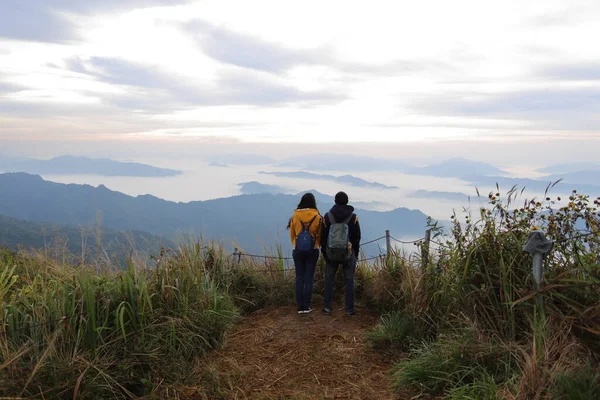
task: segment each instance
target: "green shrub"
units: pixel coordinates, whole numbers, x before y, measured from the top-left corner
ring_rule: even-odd
[[[480,377],[478,377],[472,382],[456,386],[450,389],[446,397],[447,400],[501,400],[502,398],[500,395],[501,386],[495,381],[494,377],[490,375],[486,372],[482,372]]]
[[[466,329],[450,334],[442,334],[433,342],[425,342],[411,349],[409,358],[398,362],[394,368],[394,386],[398,389],[408,387],[434,395],[440,395],[457,386],[471,385],[492,376],[496,377],[501,380],[512,373],[511,368],[511,356],[510,351],[500,344],[489,339],[472,329]]]
[[[124,270],[97,269],[90,266],[72,267],[21,253],[1,252],[0,261],[0,358],[5,365],[0,372],[0,395],[33,395],[43,391],[49,398],[65,392],[84,398],[116,398],[145,395],[155,390],[158,383],[185,380],[192,360],[221,345],[224,333],[232,326],[238,312],[225,284],[223,264],[218,266],[210,262],[216,249],[199,246],[173,256],[160,258],[155,268],[136,267],[131,261]]]
[[[385,352],[398,354],[406,351],[410,346],[425,338],[425,329],[422,321],[412,316],[398,312],[394,312],[382,315],[379,323],[367,333],[367,339],[372,346]]]
[[[600,370],[594,370],[589,362],[585,366],[573,371],[566,373],[562,373],[555,377],[551,387],[552,398],[558,400],[575,400],[600,399]]]

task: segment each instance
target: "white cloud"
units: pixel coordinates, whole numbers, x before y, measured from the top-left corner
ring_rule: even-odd
[[[61,35],[57,43],[24,40],[44,32],[23,26],[10,32],[0,30],[0,117],[14,122],[0,132],[0,138],[22,134],[28,126],[29,138],[49,127],[60,127],[73,137],[79,132],[137,137],[220,136],[248,141],[391,142],[484,137],[495,138],[509,132],[514,136],[586,131],[593,135],[600,132],[599,110],[590,103],[599,102],[600,76],[594,71],[600,61],[600,49],[591,38],[600,37],[600,3],[589,1],[482,2],[477,0],[402,2],[305,1],[301,2],[208,0],[200,1],[154,1],[155,7],[142,7],[144,2],[112,3],[108,8],[72,6],[67,2],[48,2],[49,12],[70,23],[68,30],[55,31],[55,25],[46,28]],[[102,128],[85,126],[105,120],[113,121]],[[30,15],[37,16],[41,11],[31,6]],[[16,131],[14,120],[23,122]]]

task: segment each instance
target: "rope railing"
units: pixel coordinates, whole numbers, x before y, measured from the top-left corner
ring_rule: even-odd
[[[86,313],[80,313],[68,317],[64,316],[60,318],[34,324],[26,324],[22,327],[9,330],[7,329],[8,325],[6,322],[0,326],[0,336],[7,336],[13,333],[45,326],[52,324],[65,323],[75,318],[78,318],[86,315]],[[240,263],[242,257],[259,258],[261,259],[291,261],[292,257],[275,256],[244,253],[240,251],[236,248],[233,253],[228,255],[227,260],[237,256]],[[411,241],[403,241],[390,236],[383,236],[360,244],[363,246],[384,239],[390,238],[396,242],[404,244],[411,244],[421,242],[428,239],[422,238]],[[579,235],[564,238],[554,241],[554,243],[562,243],[591,236],[600,236],[600,232],[594,232],[581,233]],[[256,272],[284,273],[295,270],[291,268],[284,268],[282,269],[252,269]],[[386,254],[379,254],[374,256],[366,257],[357,260],[357,263],[365,262],[386,257]],[[451,246],[429,238],[430,242],[441,247],[451,248]],[[276,285],[288,286],[291,282],[281,282]]]
[[[411,244],[420,242],[426,239],[424,237],[422,238],[416,239],[412,241],[403,241],[395,238],[391,236],[390,235],[390,239],[394,240],[396,242],[404,244]]]
[[[241,262],[241,257],[246,257],[264,259],[281,260],[285,261],[294,260],[290,257],[270,256],[266,255],[249,254],[245,253],[235,252],[228,256],[228,258],[234,256],[239,256]],[[357,259],[357,262],[361,262],[370,261],[374,259],[380,258],[385,256],[385,254],[379,254],[374,256]],[[254,271],[273,272],[278,272],[272,269],[265,269],[261,270],[256,270]]]
[[[236,248],[235,248],[233,253],[228,256],[228,259],[237,256],[238,263],[241,262],[242,257],[248,257],[254,259],[274,260],[283,261],[292,261],[293,257],[265,255],[245,253]],[[387,238],[388,236],[382,236],[365,242],[361,242],[360,246],[365,246],[379,241]],[[378,254],[378,255],[357,259],[357,262],[363,262],[370,261],[386,255],[384,254]],[[416,243],[422,241],[424,238],[417,239],[412,241],[401,241],[390,236],[388,237],[393,240],[400,243],[409,244]],[[274,272],[270,270],[263,270],[266,272]]]
[[[373,243],[386,238],[386,236],[383,236],[366,242],[361,243],[361,246],[365,246],[365,245]]]

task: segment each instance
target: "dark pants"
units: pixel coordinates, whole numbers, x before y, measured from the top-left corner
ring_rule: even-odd
[[[301,252],[293,251],[293,257],[295,268],[296,277],[295,281],[296,299],[298,310],[308,310],[310,307],[313,288],[313,283],[316,266],[319,255],[319,249],[315,249],[308,252]]]
[[[354,279],[356,264],[356,258],[354,252],[349,259],[343,263],[327,261],[326,265],[325,278],[324,303],[325,308],[332,309],[333,286],[335,275],[337,271],[338,265],[342,265],[344,275],[345,295],[345,310],[347,313],[354,312]]]

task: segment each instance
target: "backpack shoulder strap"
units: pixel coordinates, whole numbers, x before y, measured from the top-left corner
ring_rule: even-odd
[[[353,213],[342,222],[345,224],[349,224],[352,218],[355,214]]]
[[[305,224],[303,223],[304,228],[309,231],[310,231],[310,227],[314,221],[317,217],[319,215],[315,215],[310,221],[308,224]]]
[[[331,225],[335,223],[336,223],[336,222],[335,218],[331,212],[329,212],[325,215],[329,215],[329,221],[330,225]]]

